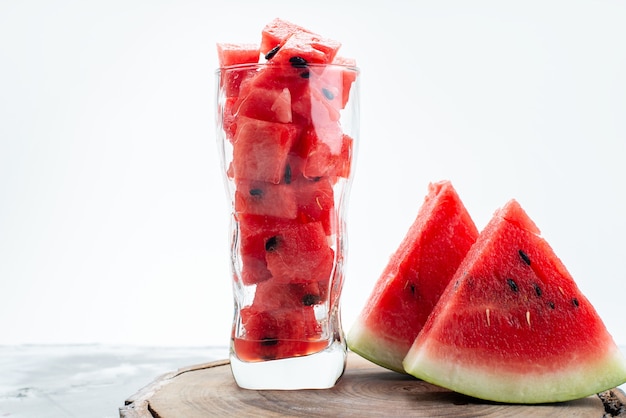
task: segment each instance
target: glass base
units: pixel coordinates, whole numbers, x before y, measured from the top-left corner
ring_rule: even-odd
[[[231,370],[238,386],[245,389],[264,390],[326,389],[333,387],[345,371],[347,351],[345,343],[336,341],[324,350],[314,354],[303,356],[277,360],[254,362],[244,362],[237,358],[235,354],[231,352],[230,359]]]

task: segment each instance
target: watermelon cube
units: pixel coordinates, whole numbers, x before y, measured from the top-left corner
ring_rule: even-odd
[[[253,305],[258,309],[272,311],[278,309],[300,309],[304,306],[313,306],[325,302],[328,295],[328,281],[304,283],[282,283],[271,280],[267,280],[257,284],[255,292]]]
[[[266,254],[267,268],[272,274],[274,281],[285,283],[302,283],[326,281],[330,281],[334,262],[334,251],[330,246],[321,222],[311,222],[303,224],[296,223],[287,225],[268,241],[266,241]]]
[[[298,200],[294,188],[289,184],[281,183],[277,184],[259,181],[241,180],[237,180],[235,194],[235,213],[271,216],[288,219],[293,219],[297,217],[298,211]]]
[[[245,70],[237,67],[233,68],[224,67],[220,67],[220,86],[226,97],[237,97],[239,93],[239,90],[243,82],[254,75],[256,71],[254,67]]]
[[[241,278],[244,285],[252,285],[268,279],[273,276],[267,267],[266,252],[266,247],[281,230],[296,222],[295,220],[286,220],[269,216],[253,215],[241,213],[237,215],[238,231],[238,237],[237,241],[239,254],[241,259]]]
[[[320,222],[327,236],[336,233],[336,219],[334,195],[333,187],[329,177],[322,177],[314,179],[308,179],[301,176],[293,184],[294,192],[296,199],[298,215],[297,216],[300,221],[304,223],[311,222]]]
[[[272,63],[290,64],[294,66],[300,66],[304,67],[308,64],[327,64],[332,63],[341,45],[338,41],[322,37],[311,32],[303,31],[297,31],[287,38],[285,42],[281,45],[270,59]]]
[[[228,141],[232,143],[234,140],[237,124],[237,118],[235,115],[233,110],[237,97],[227,97],[222,104],[219,105],[218,111],[221,116],[222,128]]]
[[[327,345],[327,340],[322,338],[323,332],[321,325],[317,320],[313,308],[309,306],[305,306],[300,309],[258,310],[254,305],[241,309],[241,329],[233,342],[236,353],[240,360],[251,361],[271,360],[304,355],[319,351]]]
[[[292,123],[291,94],[290,90],[286,87],[280,88],[254,88],[244,93],[242,91],[236,106],[236,113],[241,116],[274,122],[287,123]]]
[[[293,33],[304,31],[307,32],[308,30],[301,26],[280,18],[276,18],[264,26],[262,30],[261,37],[260,51],[265,55],[282,46]],[[271,56],[265,58],[267,59],[271,59],[273,55]]]
[[[257,44],[243,43],[217,43],[218,60],[220,67],[224,67],[234,65],[256,63],[259,61],[260,54],[259,45]]]
[[[349,71],[347,67],[356,67],[356,61],[355,59],[338,56],[337,55],[332,63],[346,67],[341,70],[342,76],[341,103],[341,108],[343,109],[349,100],[352,84],[356,81],[357,73],[353,71]]]
[[[238,117],[237,126],[233,148],[233,169],[235,178],[256,180],[274,183],[279,183],[285,174],[288,153],[299,134],[299,129],[296,125],[271,122],[248,118]]]

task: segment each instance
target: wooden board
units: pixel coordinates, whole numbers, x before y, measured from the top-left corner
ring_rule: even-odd
[[[562,403],[535,405],[512,405],[477,400],[380,367],[350,353],[346,372],[334,388],[325,390],[271,391],[244,390],[237,386],[231,374],[228,360],[188,367],[162,376],[127,400],[126,405],[120,408],[120,418],[189,418],[215,416],[298,416],[373,417],[388,416],[411,417],[530,417],[626,417],[626,395],[620,389],[614,389],[595,396]]]

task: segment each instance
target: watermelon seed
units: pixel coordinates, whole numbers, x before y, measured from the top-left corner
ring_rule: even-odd
[[[487,325],[490,326],[490,309],[486,309],[486,313]]]
[[[334,94],[329,90],[325,88],[322,88],[322,92],[327,99],[329,100],[333,100],[334,98]]]
[[[312,306],[318,303],[320,299],[319,296],[311,294],[306,294],[302,299],[302,301],[303,305],[308,306]]]
[[[305,79],[311,78],[310,77],[310,73],[309,71],[305,71],[305,72],[300,73],[300,77],[304,78]]]
[[[278,340],[279,339],[266,337],[266,338],[261,339],[260,344],[263,346],[272,346],[278,344]]]
[[[513,292],[518,292],[519,290],[517,285],[513,279],[509,278],[508,277],[507,282],[509,286]]]
[[[291,168],[289,164],[287,164],[285,168],[285,177],[284,175],[285,182],[286,184],[290,184],[292,180],[292,173]]]
[[[277,46],[273,48],[265,55],[265,59],[268,60],[269,60],[274,57],[277,52],[279,51],[280,47],[280,45],[277,45]]]
[[[278,240],[276,236],[275,236],[268,238],[265,244],[265,249],[266,251],[271,252],[276,250],[278,246]]]
[[[555,309],[555,305],[554,302],[550,301],[549,303],[548,301],[548,304],[551,309]]]
[[[289,59],[289,61],[294,68],[306,68],[307,66],[307,61],[303,58],[298,56],[294,56]]]
[[[542,291],[540,287],[536,284],[533,284],[537,296],[540,297],[542,296]]]
[[[522,260],[529,266],[531,265],[531,261],[528,255],[520,249],[518,252]]]
[[[526,319],[529,326],[531,326],[530,316],[530,312],[528,311],[526,311]]]
[[[572,304],[576,307],[579,307],[579,302],[577,298],[573,298],[572,300]]]
[[[253,188],[252,190],[251,188],[249,192],[251,196],[254,196],[259,197],[263,195],[263,193],[262,189],[257,188]]]

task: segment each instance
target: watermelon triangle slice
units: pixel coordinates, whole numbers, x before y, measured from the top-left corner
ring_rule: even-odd
[[[539,234],[539,230],[516,200],[511,200],[493,216],[461,264],[403,362],[405,370],[416,377],[460,393],[487,400],[511,403],[539,403],[565,401],[585,397],[614,387],[626,382],[626,362],[599,316],[547,242]]]
[[[403,373],[402,361],[451,278],[467,252],[478,236],[477,228],[449,180],[428,185],[429,190],[414,222],[378,280],[365,307],[351,328],[347,341],[350,349],[365,358],[388,369]]]

